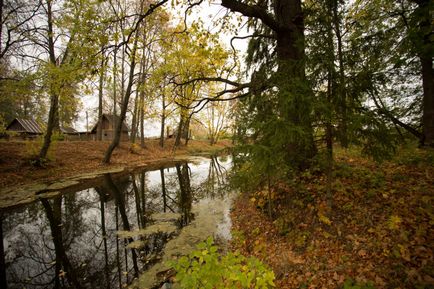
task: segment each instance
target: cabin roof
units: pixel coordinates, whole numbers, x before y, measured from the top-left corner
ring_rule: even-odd
[[[77,130],[73,129],[75,128],[69,127],[65,127],[61,126],[60,129],[61,132],[65,134],[76,134],[78,133]]]
[[[7,127],[6,129],[9,130],[12,126],[13,124],[17,122],[22,128],[23,129],[19,131],[21,132],[24,132],[37,134],[41,134],[44,132],[43,131],[40,125],[33,119],[27,119],[19,118],[15,118]]]
[[[108,114],[103,114],[102,116],[103,122],[105,118],[114,128],[115,119],[117,121],[121,120],[120,119],[120,117],[116,115]],[[122,125],[122,131],[124,132],[128,132],[129,130],[128,126],[126,125],[125,120]],[[99,120],[97,122],[93,127],[91,131],[91,133],[96,133]]]

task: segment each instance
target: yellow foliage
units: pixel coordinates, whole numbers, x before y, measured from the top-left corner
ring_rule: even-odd
[[[400,217],[395,215],[391,215],[388,221],[388,228],[392,230],[398,230],[402,221]]]
[[[319,221],[327,225],[331,225],[332,222],[331,221],[329,218],[319,212],[318,213]]]

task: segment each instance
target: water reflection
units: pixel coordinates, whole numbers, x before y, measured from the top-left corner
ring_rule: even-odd
[[[231,164],[231,159],[226,157],[203,159],[194,163],[181,163],[169,168],[163,168],[153,171],[142,171],[122,177],[106,175],[98,185],[75,193],[62,194],[50,199],[44,198],[34,203],[18,209],[0,212],[0,236],[3,240],[0,249],[0,288],[123,288],[142,272],[159,261],[163,253],[166,242],[179,234],[179,230],[188,225],[193,219],[192,208],[200,202],[209,202],[212,207],[211,199],[224,197],[226,182],[226,173]]]

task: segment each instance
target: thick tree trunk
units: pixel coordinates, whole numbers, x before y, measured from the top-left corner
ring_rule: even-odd
[[[59,98],[58,94],[54,92],[54,88],[52,86],[50,89],[50,107],[46,133],[45,133],[43,145],[40,151],[39,156],[39,161],[41,162],[46,158],[51,142],[51,138],[54,130],[59,130],[59,120],[58,116],[59,102]],[[47,0],[47,12],[48,30],[47,32],[48,48],[50,64],[56,67],[56,60],[54,43],[53,34],[53,18],[52,13],[51,0]]]
[[[422,71],[423,93],[423,115],[422,119],[423,129],[423,137],[421,141],[423,145],[434,147],[434,76],[433,63],[434,43],[432,39],[433,28],[431,13],[432,2],[429,0],[421,0],[423,1],[418,1],[420,13],[422,17],[420,24],[419,30],[422,37],[422,47],[420,47],[419,57],[421,62]]]
[[[240,12],[245,16],[260,20],[274,32],[274,37],[276,41],[276,52],[278,69],[274,78],[274,82],[278,90],[278,105],[279,113],[282,119],[287,120],[287,124],[292,131],[297,131],[298,133],[289,137],[286,149],[285,161],[291,165],[300,169],[305,169],[310,165],[310,161],[316,153],[316,149],[313,138],[313,130],[311,117],[312,109],[312,93],[307,84],[305,73],[305,48],[304,25],[304,17],[302,9],[301,0],[277,0],[273,1],[274,15],[269,14],[266,9],[258,5],[249,5],[236,0],[222,0],[222,5],[236,12]]]
[[[0,53],[4,51],[2,51],[3,37],[3,12],[4,0],[0,0]],[[2,57],[0,59],[1,60],[4,58]]]
[[[191,118],[192,116],[190,115],[186,121],[183,129],[183,136],[185,140],[185,141],[184,145],[187,146],[190,138],[190,126]]]
[[[178,125],[177,132],[175,142],[175,147],[177,147],[181,144],[181,140],[184,124],[184,119],[181,113],[180,120]]]
[[[55,130],[59,130],[58,110],[59,105],[58,104],[59,98],[58,100],[58,95],[54,93],[52,93],[50,97],[50,107],[46,133],[45,132],[43,145],[42,147],[39,154],[39,158],[41,161],[45,159],[46,159],[49,148],[51,144],[51,139],[52,135]]]
[[[128,106],[129,100],[131,93],[134,80],[134,71],[136,64],[137,37],[135,34],[135,38],[131,55],[131,62],[129,75],[128,84],[126,90],[125,95],[122,102],[121,113],[119,117],[119,121],[116,124],[116,128],[114,132],[114,138],[112,142],[108,148],[105,154],[103,161],[104,165],[110,163],[111,156],[113,151],[119,144],[121,136],[122,129],[122,125],[125,119]]]
[[[432,64],[432,57],[421,57],[422,67],[422,74],[424,95],[423,100],[423,145],[434,147],[434,74]]]
[[[276,47],[278,66],[277,79],[279,106],[280,113],[284,119],[288,120],[290,126],[294,126],[297,131],[301,131],[300,135],[296,135],[288,142],[286,161],[291,164],[301,169],[307,168],[316,151],[313,138],[313,131],[311,118],[312,108],[312,93],[308,87],[305,72],[305,55],[304,18],[300,0],[277,0],[274,7],[276,19],[282,28],[275,32],[276,40]]]
[[[180,194],[179,199],[180,209],[182,213],[182,225],[186,225],[190,222],[191,216],[190,216],[192,201],[191,187],[190,182],[189,169],[188,164],[184,164],[182,167],[177,163],[176,167],[180,188]]]

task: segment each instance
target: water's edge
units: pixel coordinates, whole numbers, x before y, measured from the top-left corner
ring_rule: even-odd
[[[120,178],[126,175],[142,170],[147,171],[151,171],[163,168],[171,167],[183,162],[193,162],[201,157],[210,157],[214,154],[202,153],[200,155],[178,156],[171,158],[166,158],[149,161],[139,165],[127,167],[118,167],[96,170],[48,182],[37,182],[29,184],[3,188],[0,191],[0,212],[18,208],[34,202],[42,198],[50,198],[58,194],[71,192],[86,188],[100,182],[106,174],[111,174],[113,178]]]

